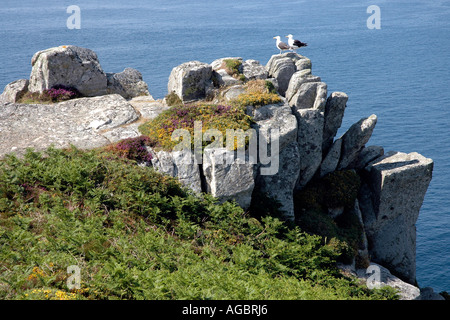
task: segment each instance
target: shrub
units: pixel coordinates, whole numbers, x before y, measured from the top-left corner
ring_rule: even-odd
[[[166,150],[172,150],[174,146],[178,144],[178,141],[172,141],[172,133],[177,129],[187,129],[193,138],[194,131],[194,121],[202,121],[202,128],[203,132],[208,129],[215,129],[220,131],[223,135],[224,143],[226,142],[226,129],[241,129],[245,131],[250,129],[251,117],[247,116],[242,108],[237,107],[211,104],[199,104],[197,105],[191,104],[172,107],[171,109],[167,110],[154,119],[144,124],[139,127],[140,132],[144,135],[149,136],[152,141],[157,141],[160,147]],[[203,146],[207,146],[210,142],[203,141]],[[193,146],[193,139],[191,139],[191,143]]]
[[[274,85],[271,81],[265,80],[265,86],[269,94],[270,93],[275,93],[276,95],[277,91]]]
[[[180,98],[176,93],[172,91],[172,92],[167,95],[166,95],[165,99],[168,106],[178,106],[183,104],[182,100]]]
[[[157,144],[153,141],[147,136],[140,136],[133,138],[128,138],[120,141],[105,148],[105,150],[113,153],[119,156],[127,159],[134,160],[140,162],[151,162],[152,157],[146,147],[153,147]]]
[[[129,299],[133,300],[190,299],[264,300],[269,299],[382,299],[393,298],[392,292],[385,289],[369,290],[351,279],[341,275],[336,267],[336,259],[343,245],[335,241],[325,245],[321,238],[303,232],[298,228],[289,228],[278,219],[268,216],[258,219],[250,217],[238,206],[229,202],[220,204],[211,195],[195,196],[170,177],[162,175],[149,168],[132,165],[124,159],[104,157],[102,152],[94,151],[84,152],[73,148],[66,150],[49,149],[42,153],[29,152],[21,159],[11,155],[0,162],[0,200],[12,203],[6,211],[0,208],[0,299]],[[81,268],[81,289],[71,290],[67,288],[67,268],[72,264]],[[23,185],[41,190],[38,198],[30,199]]]
[[[220,68],[222,68],[230,75],[236,78],[238,78],[240,75],[240,70],[239,70],[242,63],[240,60],[236,59],[224,59]]]
[[[81,95],[77,89],[76,88],[59,85],[44,91],[44,93],[43,94],[48,96],[53,102],[59,102],[81,97]]]
[[[64,85],[59,85],[53,87],[49,89],[45,89],[42,93],[34,93],[28,92],[20,99],[19,103],[36,104],[46,104],[65,101],[72,99],[81,97],[82,96],[76,88],[63,86]]]

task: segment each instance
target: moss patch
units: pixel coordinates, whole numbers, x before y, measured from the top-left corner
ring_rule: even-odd
[[[242,64],[242,63],[240,60],[236,59],[224,59],[220,68],[225,70],[229,75],[235,77],[235,78],[239,78],[240,74],[240,70],[239,70]]]
[[[180,98],[176,93],[172,91],[172,92],[167,95],[166,95],[165,99],[168,106],[178,106],[183,104],[182,100]]]

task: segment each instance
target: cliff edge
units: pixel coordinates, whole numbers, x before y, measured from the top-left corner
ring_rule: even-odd
[[[139,71],[129,68],[118,74],[104,73],[94,51],[72,46],[64,46],[37,52],[33,58],[30,79],[21,79],[8,84],[0,98],[0,157],[13,152],[21,156],[28,148],[43,150],[52,145],[58,148],[66,148],[72,145],[82,149],[92,149],[107,146],[122,140],[142,136],[142,124],[149,123],[171,109],[169,98],[175,98],[177,106],[203,104],[241,106],[251,121],[249,132],[254,134],[246,146],[244,158],[236,158],[237,150],[219,146],[201,151],[201,162],[188,152],[147,147],[153,159],[143,164],[175,177],[195,192],[207,192],[223,201],[234,200],[246,210],[257,200],[256,195],[262,194],[279,202],[284,220],[295,222],[309,209],[296,201],[297,197],[315,185],[334,190],[333,184],[323,185],[324,181],[338,172],[352,172],[358,180],[357,192],[350,196],[350,191],[343,189],[341,198],[351,199],[350,203],[342,203],[325,199],[320,205],[334,222],[349,214],[358,218],[359,235],[355,257],[350,263],[356,274],[374,262],[387,267],[391,273],[417,288],[404,297],[408,299],[420,299],[420,291],[416,286],[416,233],[415,226],[425,194],[432,177],[433,161],[417,153],[385,152],[382,146],[367,146],[377,122],[377,115],[369,115],[351,126],[341,137],[335,137],[342,123],[349,96],[342,92],[328,92],[326,83],[313,73],[310,59],[292,52],[273,55],[265,66],[254,60],[245,60],[239,57],[221,58],[209,63],[191,61],[175,67],[170,74],[168,85],[168,96],[162,100],[154,100]],[[39,102],[37,98],[57,88],[72,89],[78,93],[77,98],[47,103]],[[262,84],[265,90],[253,88]],[[255,154],[250,152],[251,146],[257,150]]]

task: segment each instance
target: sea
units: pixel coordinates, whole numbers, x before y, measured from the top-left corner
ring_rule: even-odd
[[[376,114],[379,120],[368,145],[382,145],[386,151],[417,152],[434,160],[433,178],[428,190],[416,225],[417,235],[417,280],[420,287],[432,287],[436,292],[450,291],[450,32],[450,1],[446,0],[286,0],[282,1],[264,0],[177,0],[94,1],[90,0],[0,0],[0,89],[14,80],[30,77],[31,59],[35,52],[60,45],[75,45],[95,50],[105,72],[122,72],[127,66],[139,70],[148,84],[150,93],[157,99],[166,96],[168,78],[172,68],[184,62],[195,60],[208,63],[223,57],[239,57],[258,60],[265,65],[271,56],[278,53],[273,36],[293,34],[295,38],[309,44],[298,52],[311,59],[313,74],[319,76],[327,83],[329,92],[342,91],[348,94],[349,99],[340,134],[361,118]],[[79,11],[67,10],[76,5]]]

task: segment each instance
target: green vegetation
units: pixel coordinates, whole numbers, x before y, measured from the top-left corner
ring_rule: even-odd
[[[224,59],[221,66],[229,75],[235,77],[235,78],[239,78],[241,74],[240,75],[240,70],[239,70],[242,64],[242,63],[240,60],[236,59]]]
[[[33,104],[47,104],[59,102],[81,97],[82,96],[77,89],[69,87],[61,86],[56,86],[45,90],[41,93],[34,93],[28,92],[24,94],[24,96],[19,99],[18,103]]]
[[[135,165],[135,161],[103,151],[84,152],[73,148],[68,150],[49,149],[44,153],[28,152],[22,160],[10,155],[0,162],[0,299],[387,299],[395,298],[391,288],[371,290],[340,273],[335,263],[341,254],[340,241],[336,239],[325,244],[321,237],[302,232],[298,227],[289,227],[276,218],[262,215],[259,219],[251,216],[230,201],[220,205],[210,195],[196,196],[180,186],[176,179],[161,175],[149,168]],[[67,289],[67,266],[77,265],[81,272],[81,289]]]
[[[183,104],[182,100],[180,98],[175,92],[171,92],[165,97],[167,105],[170,106],[178,106]]]
[[[245,131],[249,129],[251,124],[251,118],[246,115],[243,108],[211,104],[200,103],[196,105],[194,104],[176,106],[162,113],[154,119],[144,124],[139,127],[140,132],[144,135],[149,136],[152,141],[157,141],[160,147],[166,150],[172,150],[180,141],[172,141],[172,133],[177,129],[185,129],[189,131],[192,137],[191,143],[193,146],[194,128],[194,121],[202,121],[202,128],[203,132],[208,129],[215,129],[220,131],[223,135],[224,143],[226,143],[226,129],[241,129]],[[210,142],[204,141],[203,146],[210,144]]]

